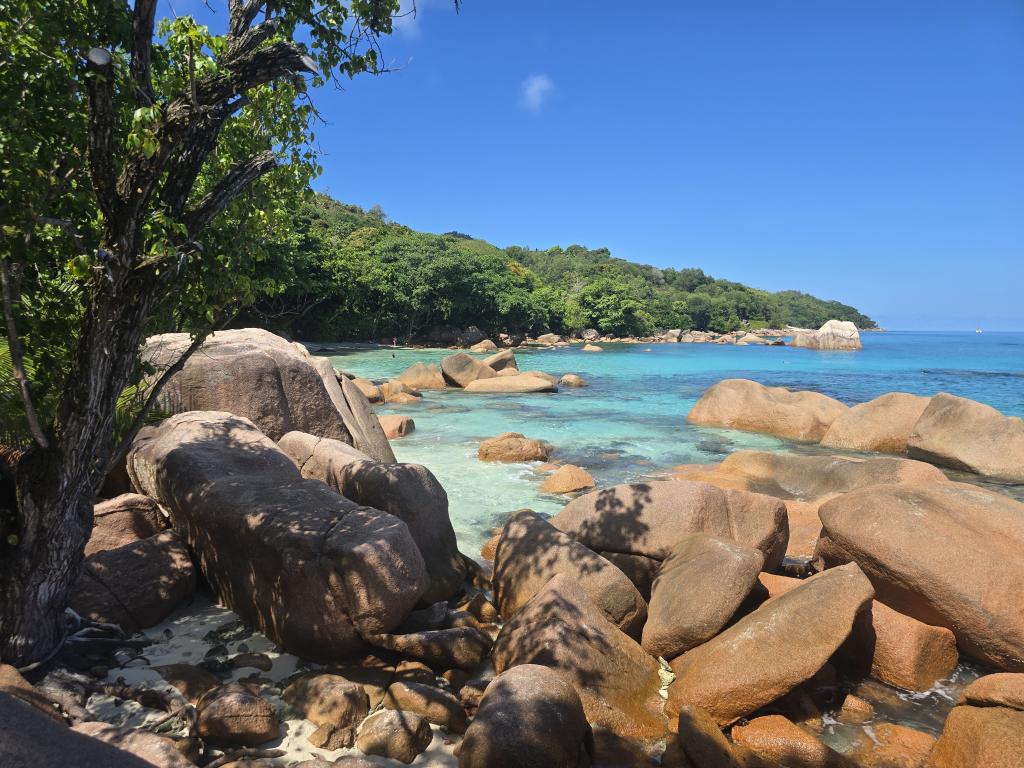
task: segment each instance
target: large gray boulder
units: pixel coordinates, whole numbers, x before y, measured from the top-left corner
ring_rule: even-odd
[[[493,378],[497,376],[497,372],[482,361],[475,358],[464,352],[460,352],[445,358],[441,361],[441,371],[444,378],[450,385],[464,388],[470,383],[479,379]]]
[[[1008,417],[988,405],[946,393],[940,393],[933,397],[914,426],[907,445],[908,454],[912,457],[1002,480],[1019,483],[1024,482],[1024,420],[1018,417]]]
[[[276,440],[288,431],[299,430],[352,443],[353,439],[342,416],[324,384],[324,378],[305,349],[267,331],[251,328],[221,331],[212,334],[203,344],[168,381],[161,394],[161,407],[170,413],[198,410],[225,411],[250,420],[269,437]],[[186,333],[171,333],[154,336],[148,339],[141,353],[142,359],[160,371],[175,363],[192,342]]]
[[[389,513],[405,522],[424,560],[430,583],[422,598],[429,602],[448,599],[458,590],[466,576],[465,564],[457,548],[456,538],[449,515],[448,498],[443,488],[431,472],[420,464],[391,463],[387,464],[374,461],[342,442],[298,432],[290,432],[280,440],[279,447],[294,460],[303,477],[322,481],[353,502]]]
[[[202,571],[219,600],[284,648],[300,656],[316,660],[332,660],[361,646],[363,636],[390,631],[401,623],[429,586],[426,566],[407,525],[391,514],[353,503],[319,481],[303,479],[290,458],[248,420],[223,412],[188,412],[141,431],[128,455],[128,468],[134,485],[169,510],[174,528],[196,554]]]
[[[310,356],[310,361],[320,374],[326,390],[332,402],[339,413],[352,439],[353,446],[377,461],[385,463],[394,463],[396,459],[388,439],[370,404],[369,400],[360,387],[345,376],[338,377],[329,359]]]
[[[860,350],[862,346],[858,330],[853,322],[833,319],[828,321],[816,331],[803,329],[797,330],[791,343],[792,346],[821,350]]]

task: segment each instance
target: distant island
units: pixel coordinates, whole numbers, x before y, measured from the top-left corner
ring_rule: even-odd
[[[726,333],[737,330],[787,327],[817,328],[830,319],[848,320],[864,331],[877,328],[876,322],[853,307],[793,290],[772,293],[730,281],[713,278],[697,268],[658,268],[613,257],[607,248],[589,249],[580,245],[536,250],[519,246],[503,248],[459,232],[436,234],[420,232],[389,220],[379,205],[367,210],[316,194],[293,210],[295,238],[283,254],[291,272],[282,281],[286,289],[274,297],[260,301],[236,322],[262,325],[304,339],[359,340],[375,339],[430,340],[439,328],[477,326],[485,335],[555,333],[573,335],[587,328],[615,336],[642,336],[672,328]]]

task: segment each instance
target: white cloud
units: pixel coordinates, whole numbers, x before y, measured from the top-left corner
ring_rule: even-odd
[[[545,74],[535,74],[528,77],[523,81],[520,91],[520,106],[530,112],[539,113],[554,90],[554,82]]]

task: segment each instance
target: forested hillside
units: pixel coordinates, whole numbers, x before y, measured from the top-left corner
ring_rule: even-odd
[[[271,300],[263,300],[243,320],[279,328],[306,339],[415,338],[435,325],[478,326],[487,333],[555,331],[568,334],[588,327],[616,335],[643,335],[656,329],[687,328],[725,332],[741,327],[818,326],[832,318],[851,320],[860,328],[876,327],[871,319],[850,306],[794,291],[771,293],[709,276],[699,269],[661,269],[615,258],[604,248],[591,250],[577,244],[540,251],[515,246],[504,249],[457,232],[440,235],[418,232],[388,220],[379,207],[368,211],[318,195],[300,204],[294,215],[295,236],[283,259],[292,273],[283,278],[288,290]]]

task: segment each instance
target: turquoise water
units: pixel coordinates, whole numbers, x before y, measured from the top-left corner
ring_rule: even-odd
[[[685,416],[704,389],[724,378],[740,377],[796,389],[814,389],[853,405],[893,390],[928,395],[944,391],[987,403],[1010,415],[1024,416],[1024,333],[935,333],[889,332],[863,334],[864,349],[856,352],[822,352],[797,348],[691,344],[605,345],[602,353],[583,353],[579,346],[547,350],[515,350],[520,370],[537,369],[558,375],[575,372],[588,380],[590,387],[537,395],[475,395],[458,391],[426,392],[420,404],[381,407],[379,411],[410,415],[416,420],[416,432],[393,443],[399,461],[422,463],[435,473],[449,495],[451,514],[462,550],[474,556],[492,528],[501,525],[510,510],[525,507],[553,514],[566,502],[564,497],[545,496],[538,490],[543,477],[526,464],[488,464],[475,458],[479,440],[512,430],[553,444],[553,457],[588,468],[599,485],[635,480],[682,463],[718,461],[730,452],[741,448],[786,449],[793,445],[773,438],[732,431],[687,426]],[[415,361],[437,362],[452,351],[435,349],[374,349],[310,344],[313,352],[330,355],[337,368],[375,380],[394,377]]]

